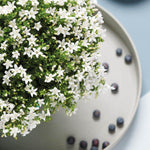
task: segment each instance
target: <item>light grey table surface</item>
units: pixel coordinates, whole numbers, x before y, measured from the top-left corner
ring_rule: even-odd
[[[146,93],[150,91],[150,0],[98,0],[98,4],[105,8],[107,10],[114,16],[115,16],[124,27],[127,31],[131,37],[137,49],[140,58],[142,70],[142,79],[143,83],[142,90],[142,96],[146,94]],[[130,141],[129,140],[130,135],[131,137],[132,132],[136,125],[136,121],[138,117],[138,112],[131,126],[125,135],[119,143],[113,150],[126,150]],[[133,150],[132,147],[131,150]]]

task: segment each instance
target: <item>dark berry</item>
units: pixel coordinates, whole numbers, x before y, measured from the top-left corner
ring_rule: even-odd
[[[120,118],[117,118],[117,125],[118,127],[122,127],[124,124],[124,119],[122,117],[118,117]]]
[[[116,51],[117,56],[121,56],[122,54],[122,49],[121,48],[117,48]]]
[[[95,110],[93,113],[94,120],[95,119],[99,119],[100,117],[100,111],[99,110]]]
[[[114,133],[116,128],[114,124],[110,124],[108,128],[110,133]]]
[[[113,93],[117,93],[119,89],[119,87],[117,83],[113,83],[111,86],[111,90]]]
[[[98,150],[98,148],[96,147],[92,147],[91,150]]]
[[[97,139],[93,139],[92,142],[92,146],[95,147],[99,147],[99,140]]]
[[[129,64],[132,62],[132,56],[128,54],[128,55],[125,56],[125,61],[128,65]]]
[[[105,70],[105,72],[108,72],[109,71],[109,67],[108,63],[104,63],[102,64]]]
[[[110,145],[111,144],[107,141],[105,141],[104,143],[103,141],[102,148],[103,149],[104,149]]]
[[[86,141],[81,141],[80,144],[80,148],[85,149],[87,148],[88,144]]]
[[[73,145],[75,142],[75,138],[73,136],[69,136],[67,139],[67,143],[70,145]]]

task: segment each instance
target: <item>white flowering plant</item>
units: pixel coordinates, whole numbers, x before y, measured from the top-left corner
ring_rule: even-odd
[[[10,136],[17,137],[18,133],[22,134],[24,136],[34,129],[42,120],[46,121],[51,119],[51,115],[55,113],[60,107],[64,108],[67,114],[70,115],[75,112],[77,101],[89,95],[96,94],[102,91],[106,85],[104,75],[105,71],[101,64],[101,48],[103,41],[104,30],[102,26],[103,20],[101,13],[96,11],[92,2],[92,0],[4,0],[0,2],[0,85],[0,129],[3,137]]]

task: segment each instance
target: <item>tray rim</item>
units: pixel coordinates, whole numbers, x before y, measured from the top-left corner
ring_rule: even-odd
[[[137,99],[136,102],[135,107],[134,107],[132,115],[130,121],[129,119],[129,124],[128,122],[127,127],[122,135],[113,143],[107,148],[104,150],[109,150],[113,148],[114,148],[114,147],[123,137],[129,128],[131,124],[132,123],[134,118],[137,111],[137,110],[139,103],[141,95],[142,89],[142,72],[141,65],[138,53],[136,48],[128,32],[127,31],[119,21],[108,11],[104,8],[98,4],[95,4],[95,5],[99,10],[97,11],[99,11],[103,14],[104,14],[112,19],[117,26],[119,26],[122,31],[128,39],[130,43],[130,45],[131,45],[136,58],[138,71],[138,91],[136,99]]]

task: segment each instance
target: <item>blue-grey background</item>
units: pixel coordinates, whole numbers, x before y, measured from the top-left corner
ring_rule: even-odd
[[[150,92],[150,0],[98,0],[99,5],[100,5],[112,13],[112,15],[116,17],[125,28],[131,37],[136,47],[140,58],[142,69],[143,80],[143,84],[142,95],[146,94],[149,90]]]
[[[140,58],[142,69],[142,76],[143,83],[142,92],[142,96],[146,94],[146,93],[150,91],[150,0],[98,0],[99,4],[110,12],[116,17],[125,28],[131,37],[137,49]],[[138,112],[131,126],[128,131],[120,142],[113,150],[126,150],[127,146],[130,141],[130,137],[133,130],[136,125],[136,118],[138,118]],[[132,148],[131,146],[131,150],[133,150]]]

